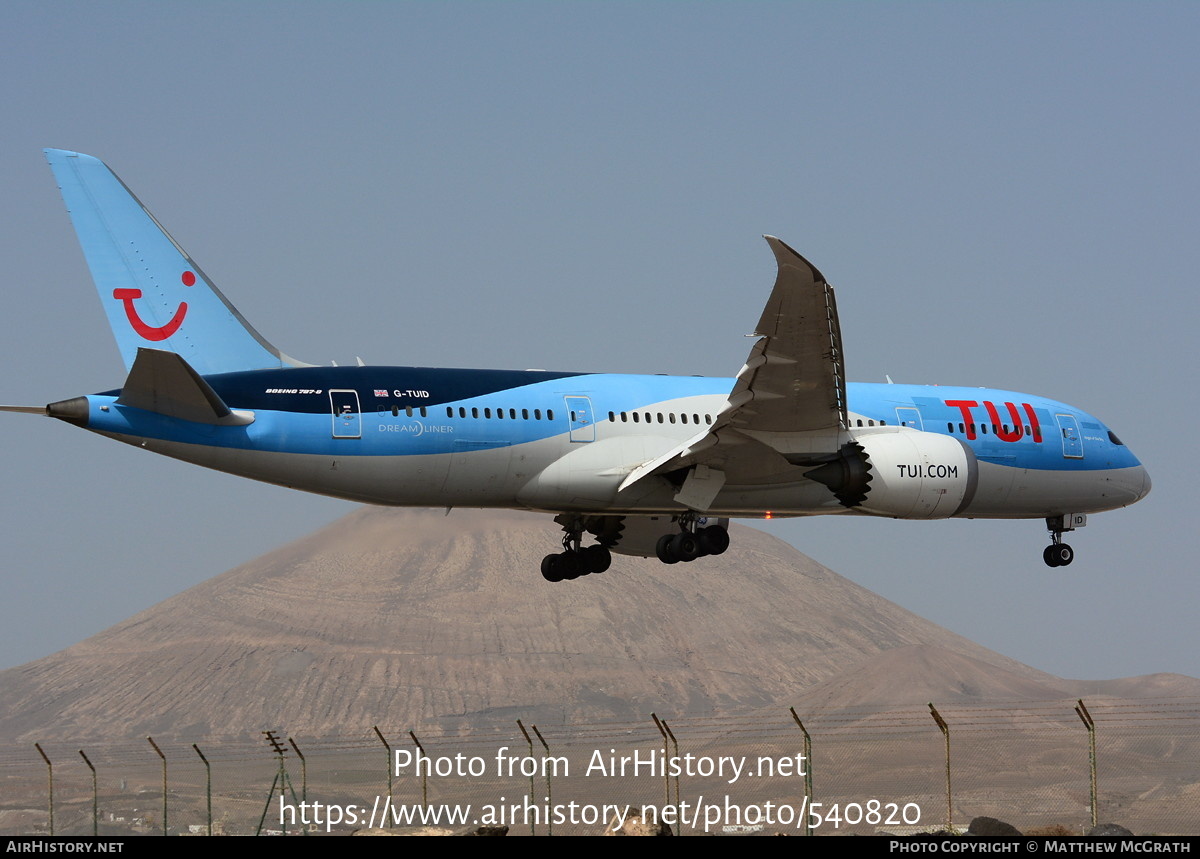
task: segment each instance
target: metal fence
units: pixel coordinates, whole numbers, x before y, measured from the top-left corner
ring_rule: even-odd
[[[203,738],[160,736],[94,744],[47,739],[0,747],[0,834],[282,834],[312,837],[428,825],[459,829],[471,824],[506,826],[510,835],[598,834],[634,814],[666,825],[676,834],[863,834],[964,828],[975,816],[997,817],[1028,833],[1085,833],[1095,820],[1119,823],[1137,834],[1200,835],[1200,699],[1098,700],[1011,702],[989,706],[939,705],[911,709],[761,710],[750,714],[672,719],[659,713],[639,722],[574,725],[482,724],[452,733],[382,724],[337,736],[313,736],[254,726],[241,735]]]

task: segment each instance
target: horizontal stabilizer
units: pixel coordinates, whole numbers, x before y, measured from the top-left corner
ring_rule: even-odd
[[[187,421],[226,426],[246,425],[254,421],[253,413],[231,410],[201,376],[177,353],[139,347],[130,373],[116,403]]]

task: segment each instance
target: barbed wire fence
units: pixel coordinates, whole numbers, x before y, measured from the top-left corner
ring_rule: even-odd
[[[641,721],[559,725],[485,723],[452,733],[382,724],[342,735],[312,736],[257,725],[234,737],[138,737],[122,742],[71,742],[49,738],[0,747],[0,832],[11,835],[224,834],[333,835],[371,828],[404,830],[423,822],[455,827],[478,823],[506,826],[510,835],[599,834],[617,813],[646,811],[677,834],[871,834],[963,829],[977,815],[998,818],[1029,834],[1082,834],[1097,821],[1119,823],[1137,834],[1200,835],[1200,699],[1171,698],[1129,701],[1036,701],[885,709],[879,708],[762,710],[747,714],[673,718],[660,711]]]

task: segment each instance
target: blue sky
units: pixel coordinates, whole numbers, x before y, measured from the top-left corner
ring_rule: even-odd
[[[1071,541],[1078,559],[1066,570],[1043,567],[1041,522],[900,522],[826,517],[765,526],[841,574],[1000,652],[1061,676],[1101,678],[1170,670],[1200,676],[1196,529],[1185,497],[1198,479],[1186,434],[1197,418],[1194,363],[1197,169],[1200,6],[1184,3],[113,3],[9,2],[0,6],[2,249],[6,272],[0,401],[32,405],[119,386],[123,371],[41,148],[84,150],[108,161],[264,335],[292,355],[310,361],[730,375],[741,365],[775,270],[761,233],[777,234],[817,264],[837,288],[850,379],[992,386],[1056,397],[1100,416],[1143,458],[1155,491],[1133,509],[1095,516]],[[0,415],[5,563],[0,618],[0,668],[47,654],[352,510],[351,505],[198,470],[44,420]],[[523,587],[545,586],[532,569]]]

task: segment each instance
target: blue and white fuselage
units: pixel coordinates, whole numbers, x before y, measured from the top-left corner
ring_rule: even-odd
[[[206,378],[223,401],[255,418],[244,426],[226,426],[182,421],[117,403],[120,391],[89,397],[88,429],[172,457],[277,484],[374,504],[496,507],[619,513],[682,513],[674,485],[667,477],[618,491],[621,481],[637,466],[672,449],[710,424],[725,404],[735,380],[714,378],[389,367],[354,367],[253,371]],[[923,517],[1043,518],[1069,512],[1095,513],[1132,504],[1149,490],[1148,476],[1132,452],[1099,419],[1059,402],[1012,392],[986,389],[852,383],[847,386],[850,427],[843,434],[846,441],[924,433],[953,439],[964,453],[945,462],[915,453],[879,477],[911,485],[973,484],[956,505]],[[795,475],[789,480],[725,485],[703,512],[715,516],[792,516],[844,512],[906,515],[841,505],[825,485]],[[557,477],[554,466],[576,459],[590,463]],[[975,420],[963,420],[964,406],[946,403],[974,403]],[[988,402],[1002,415],[1002,421],[988,421]],[[1007,404],[1015,404],[1021,424],[1011,420]]]
[[[1149,492],[1149,478],[1133,453],[1096,417],[1051,399],[994,389],[846,383],[834,293],[818,270],[785,244],[768,236],[780,273],[755,332],[760,338],[735,378],[393,367],[313,367],[288,357],[263,340],[105,164],[76,152],[47,151],[129,372],[121,389],[51,404],[43,412],[126,443],[203,466],[285,486],[374,504],[521,508],[555,513],[566,534],[563,552],[547,556],[542,573],[553,581],[605,569],[612,551],[657,556],[668,564],[726,550],[726,518],[854,513],[899,518],[1045,518],[1053,537],[1044,559],[1054,567],[1074,557],[1060,535],[1085,523],[1087,514],[1131,505]],[[596,537],[596,545],[582,546],[585,532]]]

